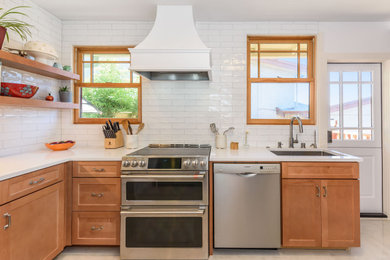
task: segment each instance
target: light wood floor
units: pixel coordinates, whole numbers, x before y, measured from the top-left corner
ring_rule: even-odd
[[[284,259],[305,260],[314,259],[312,260],[335,259],[390,260],[390,220],[370,219],[361,219],[361,247],[348,250],[299,250],[291,249],[267,250],[215,250],[215,254],[209,260],[232,260],[236,259],[245,260]],[[119,260],[119,249],[116,247],[71,247],[65,249],[63,253],[58,256],[56,260]]]

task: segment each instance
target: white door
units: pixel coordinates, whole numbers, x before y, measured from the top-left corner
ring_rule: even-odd
[[[360,165],[360,203],[362,213],[382,213],[382,149],[381,126],[381,64],[328,64],[329,90],[329,128],[332,132],[332,142],[328,146],[336,150],[361,157],[365,160]]]

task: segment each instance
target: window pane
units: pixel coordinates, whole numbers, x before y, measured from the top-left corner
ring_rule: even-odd
[[[91,75],[90,71],[91,67],[91,64],[89,63],[83,63],[83,82],[86,83],[90,83]]]
[[[340,78],[339,72],[330,72],[329,74],[329,78],[331,82],[334,81],[332,82],[337,81],[338,83],[339,79],[339,76]]]
[[[308,77],[307,66],[307,53],[300,53],[300,78],[306,78]]]
[[[132,75],[132,79],[133,83],[140,83],[140,75],[134,72],[132,72],[133,74]]]
[[[363,130],[362,133],[362,140],[372,140],[372,130]]]
[[[372,81],[372,73],[370,72],[361,72],[361,77],[362,77],[361,81]]]
[[[305,44],[301,43],[300,46],[300,50],[303,51],[307,51],[307,44]]]
[[[297,78],[297,53],[260,53],[260,78]]]
[[[260,44],[260,51],[297,51],[298,49],[298,44],[276,44],[272,43],[268,44],[268,43],[266,44]]]
[[[250,44],[250,51],[258,51],[258,44]]]
[[[358,72],[344,72],[342,73],[343,77],[343,81],[358,81]]]
[[[343,133],[343,139],[346,140],[357,140],[359,139],[358,134],[358,130],[344,130]]]
[[[138,118],[138,88],[82,88],[81,91],[82,98],[81,101],[81,109],[80,114],[82,118]]]
[[[96,83],[104,83],[108,82],[113,83],[130,83],[130,72],[129,68],[130,64],[128,63],[97,63],[93,64],[93,82]]]
[[[332,140],[340,140],[340,130],[332,130]]]
[[[90,61],[91,55],[89,54],[83,54],[83,60],[86,61]]]
[[[309,119],[309,109],[310,83],[252,83],[251,88],[251,119],[288,119],[294,116],[299,116],[303,119]]]
[[[93,54],[93,61],[130,61],[130,54]]]
[[[253,78],[257,78],[258,76],[258,54],[257,52],[255,53],[251,53],[250,56],[250,77]]]
[[[330,126],[333,127],[337,128],[340,127],[340,121],[339,123],[340,115],[340,104],[339,89],[339,85],[337,84],[331,84],[330,87]]]
[[[358,94],[358,85],[356,84],[343,84],[343,123],[344,127],[358,127],[359,114],[358,109],[359,104],[358,99],[359,95]]]
[[[362,127],[371,127],[372,125],[372,88],[371,84],[362,84],[362,101],[361,99],[362,107]]]

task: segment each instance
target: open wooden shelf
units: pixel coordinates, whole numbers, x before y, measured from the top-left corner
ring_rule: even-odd
[[[80,80],[80,75],[76,74],[57,68],[48,65],[32,60],[26,58],[0,50],[0,58],[2,65],[41,75],[57,79],[64,80]]]
[[[43,100],[33,99],[29,99],[13,97],[4,96],[0,96],[0,105],[9,105],[13,106],[30,107],[50,108],[65,109],[79,109],[79,104],[63,102],[55,102]]]

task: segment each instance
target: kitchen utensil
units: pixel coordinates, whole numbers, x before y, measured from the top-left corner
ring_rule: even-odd
[[[37,92],[39,88],[39,87],[31,85],[14,83],[1,82],[1,95],[3,96],[7,96],[25,98],[30,98],[34,96]]]
[[[123,128],[128,136],[130,133],[129,134],[128,124],[127,120],[123,120],[121,123],[122,124]]]
[[[54,151],[61,151],[66,150],[74,146],[75,142],[73,141],[66,141],[68,142],[52,144],[53,143],[46,143],[45,146],[50,149]]]
[[[223,132],[223,135],[227,134],[228,132],[233,130],[236,128],[232,127],[229,127],[228,129]]]
[[[120,130],[120,127],[119,122],[115,122],[114,124],[116,128],[116,132]]]
[[[222,134],[216,134],[215,138],[216,146],[217,149],[225,149],[227,145],[227,136]]]
[[[112,120],[107,120],[109,121],[110,129],[114,130],[114,127],[111,121]]]
[[[211,123],[210,126],[210,130],[211,128],[212,133],[217,134],[215,135],[219,134],[217,128],[216,129],[216,124],[215,123]]]
[[[145,124],[143,123],[141,123],[138,128],[136,133],[134,134],[137,135],[144,129]]]
[[[131,149],[139,148],[138,147],[138,135],[136,134],[132,135],[127,135],[126,138],[126,142],[125,147]]]
[[[133,133],[133,131],[129,120],[127,120],[128,124],[128,127],[130,135],[134,134]]]

